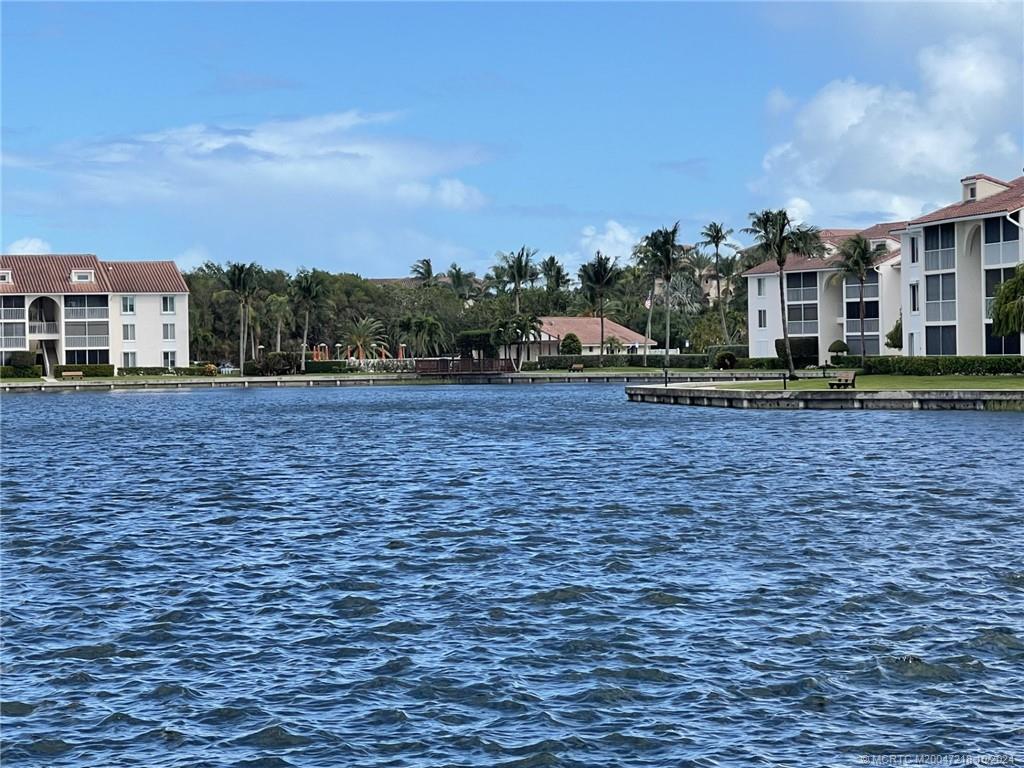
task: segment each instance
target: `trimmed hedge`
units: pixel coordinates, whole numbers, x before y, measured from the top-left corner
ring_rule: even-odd
[[[834,364],[838,367],[848,367],[860,369],[867,375],[907,375],[916,376],[949,375],[996,375],[1009,374],[1024,375],[1024,356],[936,356],[932,357],[868,356],[862,369],[860,357],[848,356],[834,358]]]
[[[137,366],[133,367],[122,367],[118,369],[118,376],[147,375],[164,375],[170,373],[166,367],[152,367]]]
[[[784,361],[780,358],[762,357],[757,358],[737,358],[735,369],[770,370],[785,370],[787,367]]]
[[[60,378],[64,371],[78,371],[82,373],[84,377],[114,377],[114,366],[109,364],[84,364],[82,365],[58,365],[55,369],[55,378]]]
[[[23,378],[27,379],[36,378],[42,378],[43,374],[42,366],[37,365],[25,366],[12,366],[0,366],[0,378],[6,379]]]
[[[307,360],[306,365],[306,373],[345,373],[350,370],[350,366],[346,360],[314,361]]]
[[[738,344],[732,344],[730,345],[712,345],[707,347],[707,363],[708,367],[713,367],[718,354],[725,352],[732,353],[734,357],[738,359],[749,357],[749,349],[748,345]]]
[[[794,368],[802,368],[818,364],[818,339],[814,337],[796,337],[790,336],[790,347],[793,358]],[[786,357],[785,338],[775,339],[775,348],[777,356],[784,361]]]
[[[542,356],[537,359],[539,369],[550,370],[567,369],[573,365],[579,364],[587,368],[610,367],[644,367],[643,355],[637,354],[629,355],[605,355],[602,361],[598,355],[570,355]],[[688,368],[701,369],[706,367],[707,357],[703,354],[692,354],[688,355],[668,355],[668,366],[672,368]],[[665,360],[664,355],[648,355],[646,368],[663,368]]]
[[[168,375],[191,376],[214,376],[218,373],[216,366],[209,364],[196,366],[176,367],[172,369],[156,366],[148,366],[122,367],[118,369],[117,376],[155,376]],[[75,366],[63,366],[73,371]]]

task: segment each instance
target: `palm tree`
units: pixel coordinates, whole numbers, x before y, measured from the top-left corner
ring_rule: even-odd
[[[300,270],[295,277],[292,284],[293,297],[296,308],[303,316],[303,331],[301,353],[301,371],[306,372],[306,353],[311,313],[317,311],[327,303],[327,289],[320,273],[314,271]]]
[[[475,273],[462,270],[456,263],[452,263],[448,270],[447,275],[450,281],[451,288],[458,297],[465,302],[471,300],[476,294]]]
[[[382,350],[386,355],[389,348],[386,339],[384,326],[380,321],[370,317],[363,317],[352,324],[345,338],[346,345],[356,352],[357,356],[360,361],[372,356],[378,350]]]
[[[522,360],[522,345],[540,337],[541,324],[539,318],[531,314],[516,314],[511,316],[499,317],[491,327],[491,342],[496,348],[505,347],[510,350],[514,347],[516,351],[515,357],[510,357],[515,371],[521,370]]]
[[[733,234],[733,230],[725,228],[723,223],[711,222],[702,230],[701,235],[703,239],[699,244],[714,247],[714,263],[716,287],[716,294],[724,343],[728,344],[730,340],[726,318],[725,308],[722,298],[722,293],[720,263],[720,247],[727,242],[729,237]]]
[[[276,333],[275,352],[281,352],[281,344],[283,327],[286,323],[290,324],[292,320],[292,313],[290,303],[287,296],[280,294],[273,294],[266,298],[265,307],[265,313],[269,321],[275,325]]]
[[[259,278],[260,268],[254,263],[229,263],[223,274],[223,283],[225,287],[220,293],[227,293],[237,298],[239,310],[239,365],[240,375],[244,375],[245,351],[250,305],[259,291]]]
[[[420,281],[421,286],[433,286],[436,282],[436,278],[433,271],[431,259],[427,258],[423,258],[415,262],[411,268],[411,273],[414,278]]]
[[[545,289],[550,293],[556,293],[565,289],[569,286],[570,280],[569,274],[555,256],[551,255],[540,262],[540,271],[545,281]]]
[[[441,355],[442,350],[448,347],[449,336],[446,332],[443,325],[435,316],[423,315],[414,319],[413,327],[416,346],[424,356],[431,353],[435,356]]]
[[[762,253],[768,258],[774,259],[779,268],[779,295],[786,360],[790,378],[796,378],[788,329],[785,294],[785,276],[784,271],[788,256],[792,254],[812,257],[820,255],[825,251],[817,228],[803,225],[794,225],[785,209],[764,211],[749,214],[751,222],[743,231],[754,236]]]
[[[838,270],[829,277],[829,282],[838,282],[842,285],[848,279],[857,279],[859,291],[859,315],[861,350],[861,367],[866,366],[865,325],[865,284],[867,276],[873,269],[873,263],[876,257],[887,252],[885,245],[881,244],[873,248],[868,240],[859,235],[855,235],[842,243],[839,250],[841,260],[834,266]]]
[[[1016,333],[1024,333],[1024,265],[1019,265],[1011,277],[1007,279],[999,285],[992,307],[991,315],[993,320],[992,331],[995,336],[1006,336]]]
[[[681,259],[687,250],[677,240],[680,223],[676,222],[672,227],[655,230],[643,238],[635,251],[637,258],[654,281],[651,293],[647,336],[650,337],[650,326],[653,313],[654,298],[658,282],[662,282],[666,318],[664,367],[668,367],[668,352],[670,348],[671,292],[672,277],[679,271]],[[645,346],[644,362],[646,366],[646,347]]]
[[[600,322],[600,336],[599,359],[603,362],[605,344],[604,340],[605,326],[604,304],[607,294],[614,289],[621,277],[622,269],[616,264],[616,260],[597,251],[593,260],[583,265],[579,270],[579,279],[581,284],[587,292],[592,294],[596,300]]]
[[[499,262],[494,271],[497,277],[500,268],[505,277],[506,282],[512,285],[514,304],[514,311],[516,315],[521,314],[520,301],[523,285],[528,282],[536,279],[536,273],[531,260],[537,251],[524,246],[514,253],[498,253]]]

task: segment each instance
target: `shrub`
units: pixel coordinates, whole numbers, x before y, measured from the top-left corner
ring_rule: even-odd
[[[6,379],[21,378],[41,378],[43,374],[42,366],[36,365],[15,367],[11,365],[0,366],[0,378]]]
[[[842,340],[835,340],[828,346],[828,351],[834,355],[836,354],[843,355],[849,352],[849,346]]]
[[[538,361],[524,361],[521,366],[521,371],[526,372],[532,371],[536,371],[540,370]]]
[[[350,369],[348,362],[344,360],[312,361],[307,360],[306,365],[306,373],[347,373]]]
[[[27,351],[15,351],[10,354],[10,367],[17,368],[30,368],[34,366],[37,357],[36,353]]]
[[[175,375],[186,376],[216,376],[219,370],[211,364],[206,365],[202,365],[183,367],[176,367],[172,370]]]
[[[732,345],[710,345],[707,349],[707,365],[710,367],[716,367],[715,362],[718,354],[722,352],[729,352],[733,354],[734,358],[745,358],[749,357],[749,346],[741,344],[736,344]]]
[[[818,339],[814,337],[790,337],[790,346],[792,353],[794,367],[801,368],[812,365],[818,365]],[[782,360],[786,359],[785,339],[775,339],[775,347],[777,355]]]
[[[114,366],[109,364],[86,364],[84,365],[58,365],[55,369],[55,377],[60,378],[64,371],[78,371],[82,373],[84,377],[114,377]]]
[[[147,375],[167,375],[170,371],[164,367],[122,367],[118,369],[118,376]]]
[[[538,358],[539,369],[552,370],[566,369],[575,364],[581,364],[586,368],[609,367],[644,367],[643,355],[637,354],[630,355],[606,355],[602,361],[598,355],[570,355],[542,356]],[[700,369],[706,367],[706,356],[702,354],[692,354],[688,355],[669,355],[668,360],[668,366],[674,368],[691,368]],[[648,355],[646,368],[661,368],[664,364],[664,356]]]
[[[784,361],[780,358],[775,358],[761,357],[759,358],[738,358],[736,361],[736,368],[741,369],[764,370],[783,370],[787,367]]]
[[[568,333],[561,341],[559,345],[559,354],[564,356],[571,355],[575,356],[582,354],[582,345],[580,340],[576,334]]]
[[[721,351],[716,354],[713,367],[719,370],[727,370],[735,367],[737,360],[736,355],[730,351]]]

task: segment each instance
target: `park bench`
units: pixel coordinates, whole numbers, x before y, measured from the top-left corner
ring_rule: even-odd
[[[83,372],[79,371],[64,371],[60,374],[62,378],[83,378]]]
[[[583,364],[576,363],[578,364],[573,364],[568,368],[569,372],[583,372],[584,368]]]
[[[830,389],[851,388],[855,388],[856,372],[854,371],[845,371],[837,373],[833,380],[829,381],[828,385]]]

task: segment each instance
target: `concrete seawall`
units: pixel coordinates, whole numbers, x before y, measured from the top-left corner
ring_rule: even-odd
[[[847,390],[749,390],[676,386],[628,386],[625,393],[631,402],[730,408],[764,409],[881,410],[955,410],[1024,411],[1024,390],[899,390],[889,391]]]

